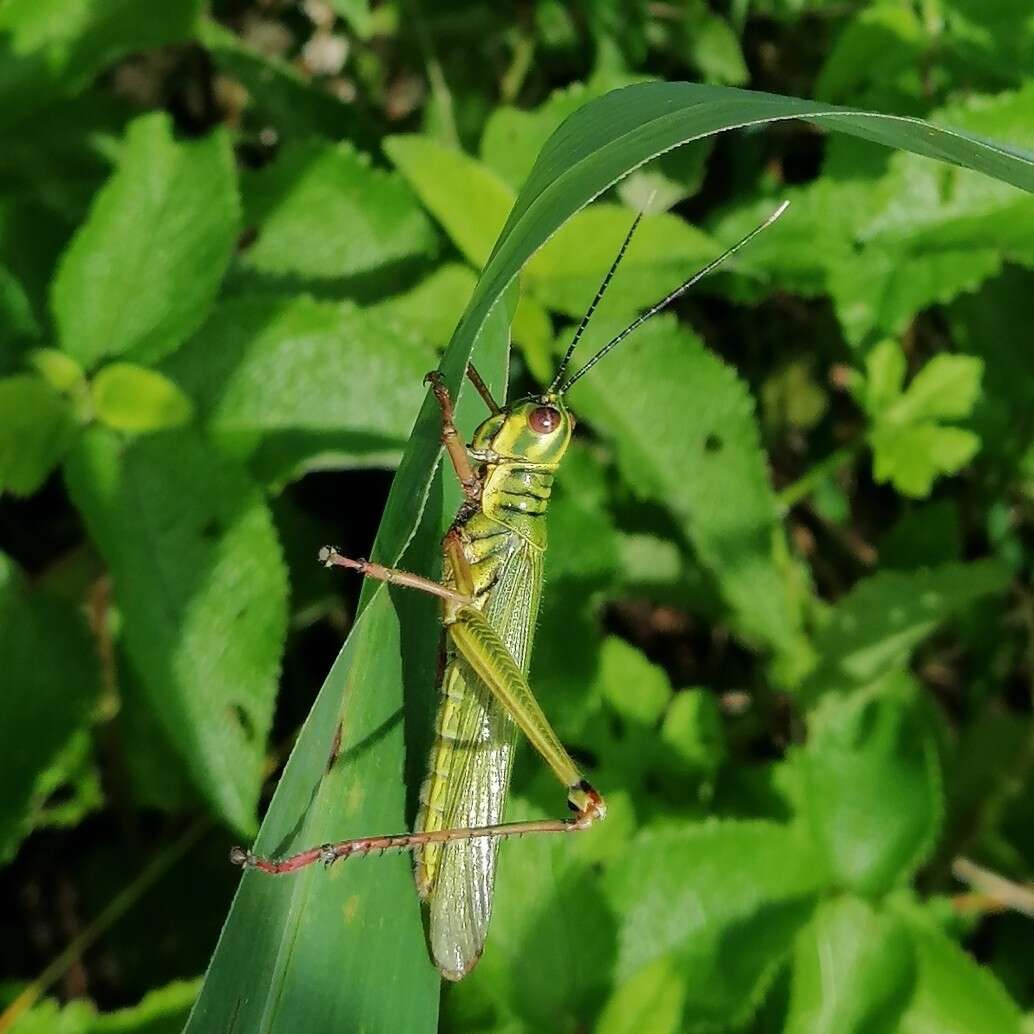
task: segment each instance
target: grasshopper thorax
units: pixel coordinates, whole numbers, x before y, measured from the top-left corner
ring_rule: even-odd
[[[475,433],[472,444],[474,451],[491,453],[504,463],[515,461],[538,465],[551,466],[558,465],[569,445],[575,419],[558,393],[549,394],[518,399],[484,422]]]

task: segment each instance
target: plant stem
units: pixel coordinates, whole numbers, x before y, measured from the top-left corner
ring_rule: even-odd
[[[785,514],[793,506],[811,494],[819,484],[846,464],[853,458],[863,445],[863,440],[858,440],[838,449],[807,471],[803,476],[779,492],[776,497],[781,513]]]

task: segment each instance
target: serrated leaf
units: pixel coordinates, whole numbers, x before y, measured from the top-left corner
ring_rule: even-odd
[[[0,491],[26,496],[38,490],[72,443],[76,432],[77,422],[70,404],[62,398],[41,378],[27,374],[0,379]]]
[[[864,901],[853,896],[841,896],[821,903],[809,924],[799,933],[794,951],[790,1001],[784,1034],[894,1034],[913,988],[916,973],[911,942],[902,921],[892,914],[882,914]]]
[[[373,465],[391,466],[396,463],[426,390],[422,377],[435,366],[436,354],[431,344],[394,321],[362,310],[350,303],[321,302],[303,295],[293,297],[245,295],[223,302],[195,336],[165,367],[192,397],[211,431],[230,442],[241,442],[236,454],[251,454],[256,472],[265,480],[279,482],[313,468]]]
[[[48,102],[79,92],[102,68],[128,53],[188,39],[194,33],[201,7],[200,0],[166,0],[142,17],[136,0],[107,0],[103,3],[84,3],[80,0],[9,0],[0,9],[0,37],[6,37],[5,73],[0,80],[0,120],[5,126],[23,120]]]
[[[983,361],[973,356],[940,354],[932,358],[914,377],[903,397],[897,402],[888,418],[902,422],[925,420],[964,418],[969,416],[979,395],[983,368]]]
[[[3,659],[5,687],[4,720],[0,724],[0,859],[8,860],[32,826],[31,815],[41,779],[62,753],[76,732],[86,725],[100,691],[99,668],[93,642],[79,612],[66,603],[29,590],[14,563],[0,553],[0,655]]]
[[[427,136],[408,135],[387,137],[383,142],[384,151],[465,257],[478,269],[483,266],[514,202],[514,192],[491,169],[464,153]]]
[[[522,283],[547,307],[577,318],[587,310],[633,222],[636,214],[623,206],[598,203],[576,214],[535,254],[524,271]],[[711,237],[670,213],[659,213],[643,217],[625,255],[620,268],[594,318],[604,319],[615,310],[624,313],[650,304],[685,280],[690,273],[713,259],[721,249]]]
[[[833,607],[815,640],[819,664],[804,686],[808,695],[867,685],[906,663],[914,648],[945,620],[963,611],[982,597],[1005,591],[1010,579],[1009,569],[999,563],[984,560],[966,564],[951,564],[908,572],[884,571],[860,582]]]
[[[908,925],[917,964],[917,979],[915,991],[898,1029],[899,1034],[1022,1034],[1021,1016],[1018,1008],[991,972],[978,964],[940,931],[913,918]]]
[[[69,490],[113,576],[116,597],[123,615],[125,644],[152,706],[202,792],[217,815],[238,831],[252,831],[286,628],[286,575],[271,517],[264,499],[238,468],[219,458],[196,431],[156,432],[125,445],[112,433],[96,427],[80,439],[65,465]]]
[[[315,280],[369,280],[374,274],[388,275],[402,262],[431,255],[436,247],[436,234],[411,190],[399,176],[372,167],[367,157],[345,142],[335,144],[310,139],[286,146],[269,165],[244,177],[242,184],[246,225],[257,229],[257,238],[242,255],[241,267],[259,272]]]
[[[705,349],[693,332],[668,317],[658,317],[635,334],[596,376],[585,377],[572,392],[572,407],[602,435],[614,441],[622,474],[637,493],[667,507],[717,583],[741,630],[780,650],[793,650],[801,621],[786,576],[777,563],[773,543],[777,533],[776,510],[749,393],[734,371]],[[603,324],[596,324],[586,337],[597,344],[606,338]]]
[[[148,364],[176,349],[203,320],[212,303],[237,239],[239,216],[233,156],[228,135],[222,129],[195,141],[175,142],[169,117],[162,113],[142,116],[130,124],[118,169],[95,197],[89,216],[63,254],[52,286],[51,303],[62,347],[88,368],[107,355],[126,355]]]
[[[98,420],[113,429],[134,432],[147,432],[177,427],[189,421],[193,415],[193,404],[176,384],[161,374],[136,364],[117,362],[103,367],[94,377],[90,386],[93,405]]]
[[[660,957],[674,955],[686,980],[685,1030],[723,1030],[741,1023],[753,1012],[798,932],[810,915],[823,877],[805,838],[791,830],[771,823],[723,821],[665,831],[643,831],[628,845],[625,854],[608,870],[607,897],[621,919],[616,977],[623,981]]]
[[[901,494],[919,499],[928,497],[937,476],[955,474],[964,467],[979,450],[980,440],[974,432],[964,429],[926,422],[902,425],[879,425],[869,436],[873,451],[873,477],[879,483],[891,482]]]
[[[906,676],[892,675],[876,685],[847,694],[828,695],[809,716],[809,740],[798,757],[803,783],[803,809],[836,886],[870,896],[876,896],[905,881],[932,850],[941,825],[943,807],[939,764],[932,730],[915,698],[915,687]]]
[[[677,961],[671,956],[661,956],[616,987],[605,1004],[594,1029],[599,1034],[635,1034],[647,1030],[654,1034],[677,1034],[680,1030],[686,992],[685,981]]]

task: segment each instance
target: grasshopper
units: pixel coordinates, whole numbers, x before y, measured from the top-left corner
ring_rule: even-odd
[[[458,981],[472,969],[482,953],[491,914],[497,850],[501,839],[533,833],[566,834],[587,830],[607,815],[603,797],[585,778],[552,729],[527,680],[547,543],[545,520],[553,482],[572,435],[575,419],[565,402],[569,388],[621,342],[773,223],[787,208],[785,201],[770,217],[638,317],[598,351],[573,375],[565,376],[576,347],[626,252],[643,213],[637,215],[546,391],[499,406],[472,365],[466,374],[491,412],[466,446],[454,425],[452,398],[437,372],[426,376],[441,411],[443,445],[464,493],[464,500],[443,542],[443,574],[440,582],[364,560],[345,557],[329,546],[320,551],[321,563],[355,570],[364,576],[428,592],[441,598],[445,653],[435,739],[414,832],[362,837],[321,845],[282,859],[264,858],[234,847],[230,858],[237,864],[271,874],[291,873],[317,862],[328,866],[338,860],[394,848],[413,852],[418,893],[429,908],[429,945],[438,969],[445,978]],[[503,818],[518,730],[526,737],[566,789],[569,817],[506,823]]]

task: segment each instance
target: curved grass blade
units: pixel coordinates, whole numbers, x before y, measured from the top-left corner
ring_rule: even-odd
[[[278,879],[244,876],[187,1030],[241,1032],[353,1029],[371,1031],[428,1030],[436,1023],[438,984],[427,956],[407,859],[389,857]],[[527,259],[576,211],[637,166],[682,143],[722,131],[794,118],[975,169],[1034,193],[1034,155],[914,119],[851,110],[789,98],[712,86],[654,83],[628,87],[588,104],[562,125],[545,146],[515,204],[441,365],[447,384],[455,392],[476,339],[479,366],[494,356],[498,372],[505,351],[501,297]],[[426,642],[413,642],[396,608],[409,605],[380,585],[365,588],[361,613],[311,712],[262,826],[257,847],[264,853],[280,853],[335,836],[393,831],[404,824],[402,707],[407,679],[431,685]],[[431,484],[439,448],[437,412],[425,402],[395,480],[377,539],[376,557],[396,564],[412,543],[404,565],[433,571],[436,546],[431,529],[441,522],[442,496]],[[327,761],[341,719],[343,754],[326,774]],[[432,610],[424,609],[430,636],[437,637]]]

